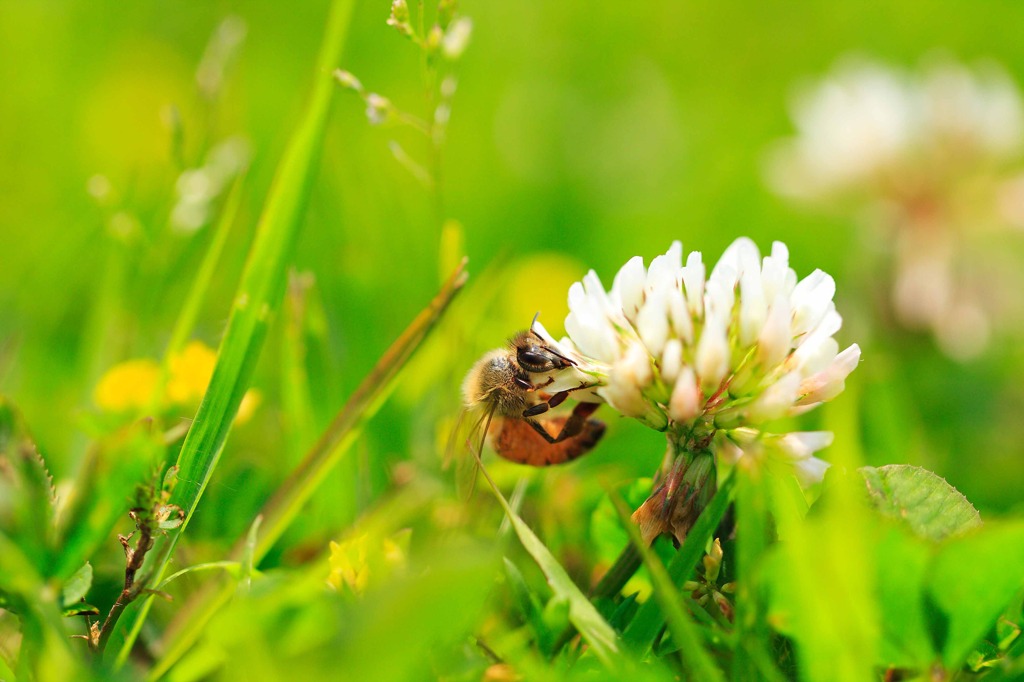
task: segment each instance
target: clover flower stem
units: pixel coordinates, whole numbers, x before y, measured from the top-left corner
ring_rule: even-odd
[[[651,495],[634,513],[632,518],[640,528],[643,539],[649,544],[661,534],[669,534],[678,547],[683,542],[688,532],[717,490],[717,472],[714,455],[704,444],[697,446],[689,434],[680,434],[670,429],[667,436],[669,450],[663,470],[664,476]]]

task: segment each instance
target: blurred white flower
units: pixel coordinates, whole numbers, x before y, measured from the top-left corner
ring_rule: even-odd
[[[915,177],[928,174],[956,175],[976,165],[1011,158],[1019,152],[1024,134],[1024,107],[1019,90],[1003,70],[991,63],[973,70],[950,61],[934,62],[917,76],[863,59],[843,60],[830,75],[797,95],[791,113],[798,135],[778,145],[769,158],[769,181],[782,194],[803,199],[821,199],[843,193],[912,191]]]
[[[366,108],[365,112],[368,120],[371,125],[381,125],[389,119],[393,111],[393,107],[391,101],[387,98],[376,93],[369,93],[365,98]]]
[[[208,223],[212,216],[216,201],[239,174],[243,172],[248,165],[251,153],[249,144],[244,138],[236,136],[225,139],[211,148],[202,166],[184,170],[179,176],[175,185],[177,200],[171,211],[170,220],[172,227],[181,232],[194,232]]]
[[[787,246],[777,241],[764,259],[751,239],[741,238],[731,244],[709,274],[699,251],[688,254],[684,266],[682,246],[678,241],[646,268],[639,256],[622,266],[607,292],[593,270],[569,289],[569,313],[564,323],[568,337],[556,346],[577,361],[577,368],[560,373],[545,390],[555,391],[593,384],[592,395],[657,430],[667,431],[680,452],[713,452],[735,462],[739,454],[788,463],[804,484],[820,480],[826,465],[812,455],[830,441],[822,434],[771,434],[763,431],[773,420],[802,413],[839,394],[861,355],[856,343],[841,352],[833,336],[843,322],[834,305],[835,283],[831,277],[818,269],[800,281],[789,265]]]
[[[768,181],[779,194],[798,200],[818,203],[851,200],[883,230],[872,238],[892,252],[891,275],[872,278],[891,287],[890,299],[895,319],[905,327],[930,330],[945,353],[960,360],[972,357],[986,349],[994,319],[1009,329],[1024,313],[1020,302],[991,294],[997,290],[1017,291],[1024,286],[1018,267],[993,268],[991,234],[1024,223],[1024,203],[1018,172],[1009,167],[1020,162],[1024,148],[1024,100],[1014,82],[994,63],[971,68],[948,60],[933,61],[914,74],[862,59],[847,59],[839,63],[830,75],[798,94],[791,111],[797,135],[776,145],[768,157]]]
[[[441,42],[441,48],[445,57],[450,60],[457,60],[463,53],[468,45],[472,31],[472,21],[467,17],[460,17],[451,23],[445,32]]]

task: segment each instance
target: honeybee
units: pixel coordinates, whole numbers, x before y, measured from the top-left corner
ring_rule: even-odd
[[[569,415],[561,415],[540,420],[539,416],[564,402],[571,392],[592,387],[591,383],[581,380],[578,386],[548,394],[544,389],[555,382],[555,375],[576,366],[575,361],[555,348],[535,329],[536,321],[530,329],[516,334],[505,347],[490,351],[475,363],[463,382],[462,389],[465,410],[463,414],[477,415],[470,432],[480,434],[480,450],[489,433],[495,453],[507,460],[533,466],[546,466],[571,461],[589,452],[604,434],[605,426],[601,421],[590,418],[599,405],[595,402],[578,402]],[[548,375],[536,384],[531,375]]]

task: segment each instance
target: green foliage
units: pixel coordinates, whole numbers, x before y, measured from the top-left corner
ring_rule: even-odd
[[[48,569],[54,542],[55,503],[52,479],[38,450],[29,433],[22,417],[7,400],[0,400],[0,528],[17,544],[27,560],[44,576]]]
[[[888,465],[880,468],[866,467],[862,470],[873,503],[881,513],[905,521],[914,533],[926,538],[937,540],[969,530],[981,524],[979,513],[964,496],[940,477],[920,467],[905,465]]]
[[[62,605],[66,608],[72,606],[77,602],[81,601],[87,594],[92,586],[93,576],[93,568],[91,564],[87,562],[64,583],[62,589]]]
[[[595,656],[608,668],[614,669],[621,645],[617,635],[568,575],[563,567],[523,520],[512,509],[488,473],[482,470],[500,505],[504,510],[523,546],[536,562],[543,572],[558,601],[568,604],[568,618],[590,646]]]
[[[731,476],[724,482],[711,502],[698,519],[680,550],[672,559],[667,568],[668,577],[674,584],[679,584],[691,574],[729,506],[731,489],[734,480]],[[654,602],[648,601],[640,609],[623,634],[625,641],[640,650],[646,650],[652,646],[665,621],[665,616]]]
[[[0,8],[0,187],[0,680],[378,679],[383,680],[929,680],[1024,680],[1024,466],[1019,329],[993,335],[990,352],[970,362],[950,362],[928,337],[897,328],[873,307],[877,236],[852,219],[793,208],[768,191],[762,178],[765,149],[791,130],[785,106],[793,86],[853,49],[909,67],[938,46],[962,59],[991,55],[1020,83],[1024,67],[1015,33],[1024,10],[1006,3],[981,12],[950,0],[866,8],[853,4],[760,8],[744,3],[390,3],[239,3],[233,18],[215,4],[9,3]],[[761,244],[785,240],[799,272],[821,267],[836,276],[843,342],[860,342],[865,358],[842,399],[813,415],[783,418],[786,428],[834,430],[826,482],[809,490],[767,465],[718,462],[720,488],[682,543],[639,544],[629,515],[655,487],[663,439],[602,406],[608,433],[593,453],[568,465],[536,471],[483,457],[494,495],[463,496],[441,455],[460,406],[459,384],[472,361],[540,314],[557,336],[568,286],[592,266],[607,284],[625,258],[661,252],[676,237],[711,256],[742,232]],[[170,399],[179,355],[197,340],[219,349],[194,403]],[[112,409],[96,396],[112,370],[138,360],[145,366],[113,389],[124,405]],[[254,152],[225,171],[216,159],[241,132]],[[201,212],[183,224],[176,210],[186,197],[201,199]],[[999,256],[1019,271],[1021,254],[1008,238]],[[256,413],[240,408],[258,393]]]

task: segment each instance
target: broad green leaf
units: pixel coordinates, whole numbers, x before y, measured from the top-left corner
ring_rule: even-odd
[[[78,617],[87,615],[92,616],[97,616],[101,613],[98,607],[84,602],[78,602],[78,603],[66,606],[62,609],[62,614],[66,617]]]
[[[932,556],[932,549],[926,541],[908,532],[904,527],[894,525],[883,529],[878,545],[877,578],[877,597],[881,619],[882,635],[879,663],[885,666],[910,669],[926,669],[936,657],[929,630],[928,616],[923,599],[923,591]]]
[[[40,574],[46,575],[51,565],[50,554],[55,534],[54,519],[55,499],[51,477],[21,415],[9,401],[0,397],[0,529],[15,541]]]
[[[485,468],[481,467],[481,471],[512,525],[523,546],[540,567],[557,598],[565,599],[569,605],[569,619],[589,645],[594,654],[604,665],[612,670],[616,669],[619,650],[619,640],[617,634],[575,584],[558,561],[529,527],[513,510]]]
[[[286,278],[325,136],[332,97],[336,89],[330,74],[339,61],[353,3],[349,0],[334,0],[314,72],[315,77],[311,97],[282,157],[257,227],[255,238],[233,305],[211,380],[178,457],[178,483],[175,487],[170,502],[185,511],[185,522],[179,530],[159,539],[147,558],[144,569],[158,581],[162,576],[178,541],[184,534],[202,496],[213,475],[241,401],[248,387],[270,324],[281,302]],[[152,602],[151,596],[135,607],[119,628],[123,635],[117,658],[118,667],[125,663]]]
[[[903,520],[914,532],[923,537],[936,540],[964,532],[981,524],[978,512],[964,496],[942,478],[924,468],[908,465],[888,465],[879,468],[867,467],[861,469],[871,498],[876,508],[885,515]]]
[[[86,562],[83,566],[74,573],[64,584],[62,588],[62,604],[65,608],[73,606],[84,598],[92,586],[93,576],[93,569],[90,563]]]
[[[48,586],[30,559],[19,545],[0,528],[0,591],[4,592],[9,604],[18,615],[21,637],[18,665],[19,671],[24,671],[26,679],[77,679],[76,670],[80,670],[71,648],[67,630],[67,622],[63,617],[59,603],[59,594]]]
[[[821,499],[804,520],[787,519],[787,540],[774,546],[762,566],[762,574],[770,589],[771,598],[768,620],[775,628],[795,639],[801,679],[858,682],[872,678],[881,635],[874,596],[876,592],[875,573],[878,550],[871,532],[872,515],[863,498],[860,477],[845,476],[837,467],[832,467]]]
[[[950,669],[960,666],[975,645],[982,639],[1024,587],[1024,520],[989,524],[963,536],[949,539],[938,551],[926,586],[931,597],[947,616],[948,626],[943,651],[943,660]]]

